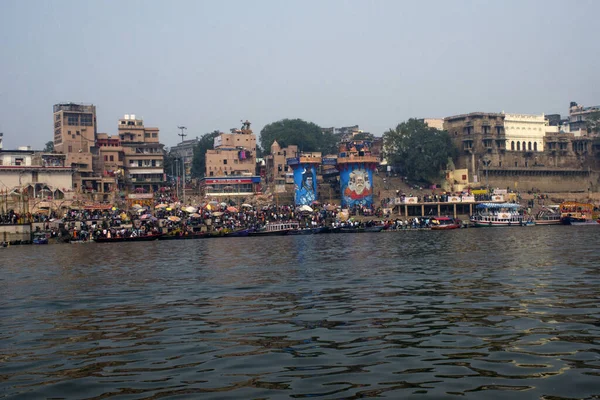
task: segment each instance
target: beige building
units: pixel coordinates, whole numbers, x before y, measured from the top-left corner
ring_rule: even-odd
[[[280,185],[287,183],[293,183],[293,173],[291,168],[287,164],[287,158],[299,157],[298,146],[296,145],[290,145],[284,148],[282,148],[276,140],[271,144],[270,154],[265,157],[265,176],[267,185],[273,184]]]
[[[440,130],[443,130],[444,119],[442,118],[425,118],[421,120],[421,121],[425,123],[428,127],[433,128]]]
[[[5,193],[17,192],[27,194],[29,198],[35,200],[63,199],[66,192],[72,191],[73,179],[73,169],[65,164],[66,155],[60,154],[36,152],[27,147],[23,147],[13,151],[0,150],[0,192]]]
[[[164,185],[165,180],[164,173],[164,153],[163,149],[164,145],[159,142],[159,129],[154,127],[145,127],[142,119],[137,119],[135,115],[125,115],[118,123],[118,137],[122,152],[123,180],[127,188],[133,190],[141,188],[147,191],[155,190]],[[104,148],[103,155],[107,155],[109,166],[112,166],[110,157],[114,152],[108,145],[108,148]]]
[[[66,154],[66,166],[72,166],[76,170],[73,182],[73,188],[78,191],[87,192],[94,192],[100,190],[100,177],[94,173],[93,156],[92,151],[95,145],[96,133],[96,107],[92,105],[69,103],[55,104],[53,108],[54,132],[54,148],[56,152]]]
[[[214,149],[206,151],[205,168],[205,177],[232,176],[254,176],[256,173],[256,137],[250,128],[250,122],[246,121],[243,125],[241,129],[232,129],[230,133],[222,133],[214,139]]]

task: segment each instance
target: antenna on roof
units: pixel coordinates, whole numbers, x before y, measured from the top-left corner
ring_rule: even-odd
[[[178,126],[178,130],[179,128],[181,131],[181,133],[177,135],[181,137],[181,141],[183,142],[184,141],[184,137],[188,135],[186,134],[184,134],[184,130],[186,130],[188,129],[184,126]]]

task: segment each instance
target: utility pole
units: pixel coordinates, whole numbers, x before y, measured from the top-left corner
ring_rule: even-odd
[[[181,155],[182,157],[181,162],[182,160],[182,172],[183,170],[182,179],[182,196],[183,202],[185,205],[186,200],[185,191],[185,186],[186,180],[185,178],[186,174],[185,170],[186,168],[186,164],[185,153],[184,151]],[[180,136],[183,144],[184,138],[186,136],[188,135],[183,132],[188,129],[184,126],[177,126],[179,127],[177,128],[181,130],[181,133],[177,135]]]

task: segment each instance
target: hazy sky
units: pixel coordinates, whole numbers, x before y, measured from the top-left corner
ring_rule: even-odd
[[[597,25],[600,1],[509,0],[493,1],[400,1],[275,0],[271,1],[149,1],[85,0],[60,1],[0,0],[0,132],[4,132],[5,150],[28,144],[38,149],[53,138],[52,105],[59,102],[94,103],[97,107],[98,131],[116,134],[117,120],[127,113],[145,118],[145,125],[159,127],[161,141],[170,147],[179,141],[177,125],[188,126],[188,139],[210,132],[239,127],[242,119],[250,120],[257,135],[265,124],[285,118],[301,118],[324,127],[355,125],[378,136],[389,128],[411,117],[442,117],[476,111],[567,114],[570,100],[586,105],[600,105],[600,35]]]

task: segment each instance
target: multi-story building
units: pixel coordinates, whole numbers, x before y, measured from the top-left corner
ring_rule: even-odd
[[[182,160],[185,170],[185,174],[187,180],[191,177],[191,172],[194,154],[194,151],[198,144],[199,140],[198,138],[194,138],[196,139],[186,140],[170,148],[170,154],[174,156],[178,160]],[[181,175],[181,171],[180,173],[175,175]],[[168,173],[170,171],[165,171]]]
[[[588,137],[581,137],[562,131],[559,126],[550,126],[548,119],[543,115],[533,115],[498,113],[472,113],[444,118],[444,128],[452,137],[460,152],[455,164],[456,169],[467,169],[470,182],[483,182],[501,187],[516,187],[551,189],[578,190],[589,183],[589,169],[594,161],[586,155],[593,151]]]
[[[265,179],[267,185],[283,185],[286,183],[293,183],[293,177],[292,170],[287,163],[287,158],[293,158],[299,155],[297,145],[289,145],[283,149],[276,140],[271,144],[270,154],[265,157]]]
[[[98,147],[99,157],[99,168],[102,179],[102,189],[104,193],[114,192],[124,187],[124,155],[120,140],[118,136],[110,136],[105,133],[98,133],[96,142]]]
[[[245,175],[252,176],[256,174],[256,137],[250,128],[250,124],[247,120],[241,129],[232,129],[230,133],[222,133],[214,139],[214,149],[207,151],[205,165],[206,176],[240,176]]]
[[[506,148],[512,151],[544,152],[544,138],[549,127],[549,122],[544,115],[509,114],[507,112],[504,116],[504,126],[506,142]]]
[[[584,107],[575,102],[571,102],[569,110],[569,124],[570,132],[575,133],[578,131],[587,131],[587,118],[593,114],[600,112],[600,105],[596,106]]]
[[[214,149],[208,150],[205,156],[205,177],[199,181],[201,189],[207,196],[221,197],[225,196],[241,198],[245,196],[254,194],[260,191],[260,177],[256,175],[256,136],[250,128],[250,122],[245,121],[240,129],[231,129],[231,133],[222,133],[214,139]]]
[[[444,119],[442,118],[424,118],[419,120],[425,123],[428,127],[433,128],[440,130],[443,130]]]
[[[65,164],[66,154],[46,153],[32,150],[28,145],[15,150],[0,150],[0,192],[7,194],[13,192],[26,194],[31,201],[38,200],[63,199],[66,193],[72,191],[73,179],[73,169]]]
[[[100,190],[100,177],[94,173],[93,156],[96,137],[96,107],[92,105],[69,103],[55,104],[53,108],[54,132],[54,150],[59,153],[66,154],[66,165],[71,166],[76,170],[73,183],[74,189],[84,191],[94,192]]]
[[[464,114],[445,118],[443,128],[449,133],[460,152],[456,164],[457,169],[465,168],[469,170],[471,176],[476,175],[478,167],[477,160],[481,158],[484,154],[495,154],[499,158],[506,152],[506,135],[504,125],[505,114],[493,113],[474,112],[469,114]]]
[[[114,142],[115,145],[119,144],[122,149],[123,173],[123,179],[128,189],[136,190],[141,188],[147,191],[156,190],[165,183],[164,168],[164,145],[159,142],[159,129],[154,127],[145,127],[142,119],[137,119],[135,115],[126,115],[118,122],[118,142]],[[110,157],[114,151],[109,146],[105,146],[102,153],[107,152],[109,164],[111,162]]]

